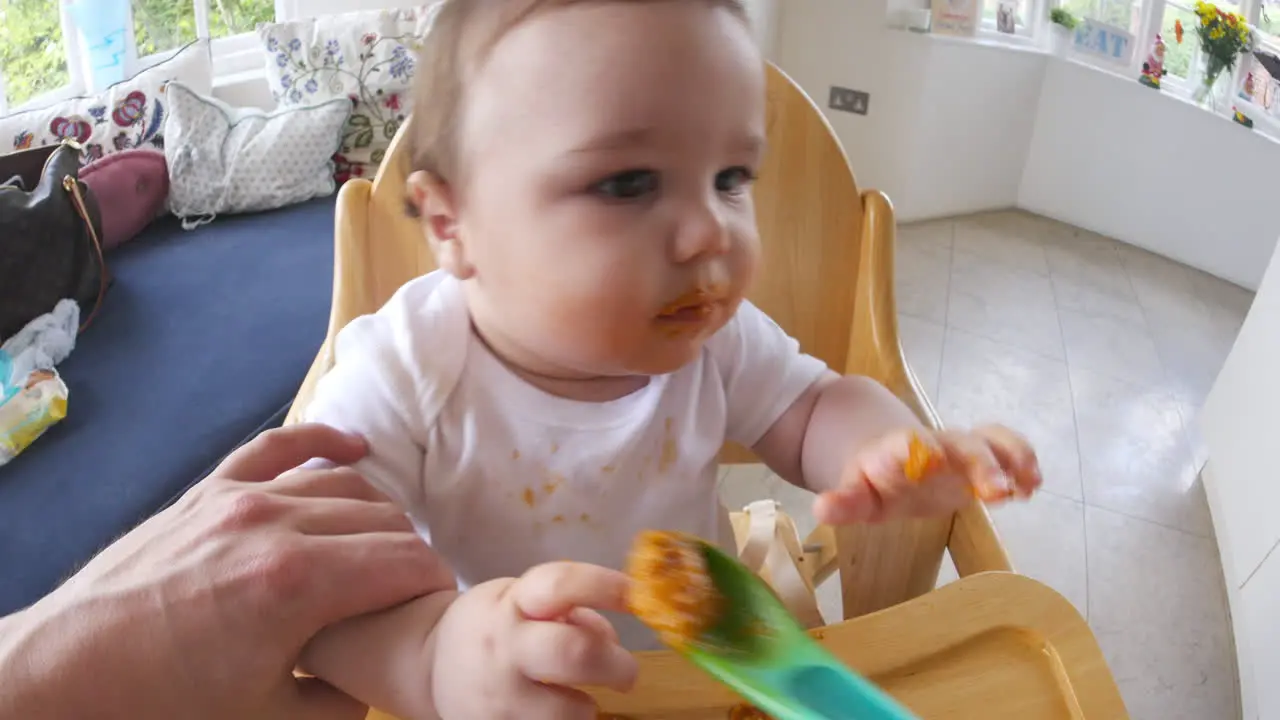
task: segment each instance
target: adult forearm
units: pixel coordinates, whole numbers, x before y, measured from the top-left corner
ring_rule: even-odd
[[[326,628],[306,645],[301,660],[302,668],[364,703],[407,720],[419,720],[436,717],[432,695],[432,665],[434,661],[433,629],[459,593],[447,591],[424,596],[394,608],[344,621]]]
[[[853,458],[865,445],[893,430],[920,425],[920,421],[909,408],[881,384],[862,376],[845,376],[824,386],[815,404],[804,434],[801,458],[804,486],[818,493],[838,488],[842,480],[842,474]]]
[[[80,661],[72,629],[58,627],[63,620],[43,604],[38,605],[0,619],[0,720],[15,720],[39,717],[60,718],[89,717],[94,715],[87,703],[95,694],[94,677],[76,677],[74,665]]]

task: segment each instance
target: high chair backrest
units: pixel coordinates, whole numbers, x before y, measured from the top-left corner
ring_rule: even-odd
[[[761,274],[748,296],[811,353],[839,372],[868,375],[884,384],[910,405],[925,422],[936,425],[936,416],[904,362],[899,345],[893,297],[893,216],[889,202],[880,192],[860,192],[840,144],[819,109],[795,83],[775,66],[767,67],[767,152],[754,193],[763,257]],[[421,224],[406,213],[406,178],[409,172],[411,120],[395,136],[375,181],[351,180],[342,189],[337,203],[335,287],[328,339],[296,401],[291,420],[301,414],[315,381],[330,367],[334,335],[354,317],[376,311],[403,283],[435,268]],[[846,618],[877,610],[931,590],[952,528],[952,517],[935,520],[821,530],[812,538],[813,561],[825,567],[811,573],[820,579],[838,565],[842,580]],[[968,518],[968,545],[983,545],[1003,557],[980,509]],[[752,455],[742,448],[726,447],[725,462],[752,461]],[[970,569],[1000,569],[974,564]]]

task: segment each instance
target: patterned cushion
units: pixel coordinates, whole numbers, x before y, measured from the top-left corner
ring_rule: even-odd
[[[340,181],[352,176],[373,176],[393,137],[409,111],[407,95],[412,83],[417,52],[439,5],[427,5],[417,8],[356,12],[290,22],[260,25],[258,31],[266,51],[267,78],[274,97],[281,106],[294,106],[337,98],[349,98],[354,110],[345,130],[340,155],[336,159]]]
[[[163,101],[165,85],[175,79],[206,93],[210,92],[212,80],[208,41],[198,41],[189,45],[167,60],[140,73],[128,80],[110,87],[98,95],[70,99],[49,107],[21,112],[0,118],[0,153],[57,143],[64,138],[76,139],[84,148],[81,161],[88,162],[134,147],[161,146],[166,109]]]
[[[284,109],[269,113],[253,108],[236,109],[217,99],[200,95],[181,83],[169,83],[167,94],[170,111],[165,127],[165,155],[168,163],[170,185],[169,208],[189,228],[212,219],[218,213],[247,212],[281,207],[331,193],[335,190],[332,158],[340,144],[343,128],[351,113],[351,104],[344,99],[332,100],[318,105]]]

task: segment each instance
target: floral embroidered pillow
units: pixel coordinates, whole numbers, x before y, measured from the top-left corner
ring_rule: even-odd
[[[417,54],[438,5],[425,5],[417,8],[356,12],[290,22],[260,25],[258,31],[266,53],[267,78],[277,103],[282,106],[310,105],[336,98],[348,98],[354,106],[344,131],[341,149],[334,159],[339,183],[351,177],[374,176],[391,141],[410,110],[408,100]]]
[[[84,148],[82,162],[88,163],[114,153],[134,148],[163,147],[163,128],[167,110],[164,91],[169,81],[178,80],[209,93],[212,81],[208,41],[197,41],[184,48],[171,58],[139,73],[130,79],[112,86],[97,95],[69,99],[44,108],[20,112],[0,119],[0,154],[57,143],[64,139],[74,139]]]

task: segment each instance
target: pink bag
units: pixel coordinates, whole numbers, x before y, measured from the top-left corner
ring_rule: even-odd
[[[104,251],[113,248],[138,235],[164,208],[169,189],[167,166],[163,152],[149,149],[131,149],[106,156],[82,166],[79,176],[94,196],[101,213],[102,234],[101,241]]]

